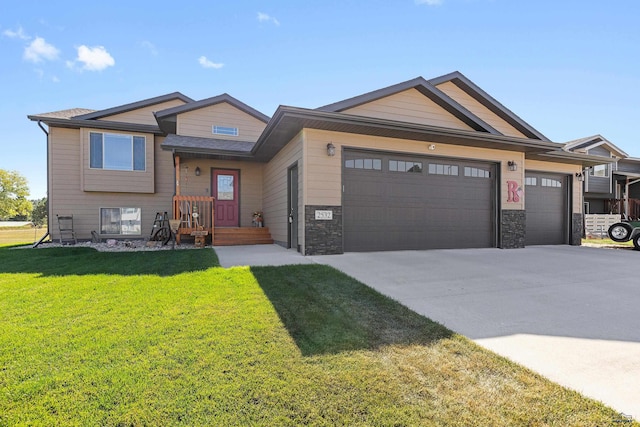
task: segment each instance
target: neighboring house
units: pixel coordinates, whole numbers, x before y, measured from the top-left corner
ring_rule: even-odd
[[[100,111],[72,110],[28,116],[48,133],[48,187],[51,237],[56,238],[55,215],[73,214],[78,239],[90,239],[92,230],[107,238],[148,238],[157,212],[167,211],[181,221],[181,233],[188,234],[197,224],[213,232],[216,245],[227,230],[251,231],[255,212],[262,212],[265,228],[275,242],[306,254],[334,254],[350,251],[488,247],[515,248],[538,244],[580,244],[582,224],[581,170],[602,163],[602,157],[563,150],[460,73],[456,72],[429,80],[418,78],[315,109],[280,106],[271,118],[226,94],[199,101],[174,93]],[[243,242],[232,237],[226,244]]]
[[[565,151],[605,157],[602,164],[586,168],[584,172],[584,214],[622,214],[632,218],[640,218],[640,159],[632,158],[626,153],[601,135],[596,135],[569,142],[564,147]]]

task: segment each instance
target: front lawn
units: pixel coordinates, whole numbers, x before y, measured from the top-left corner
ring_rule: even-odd
[[[16,249],[0,248],[0,426],[31,425],[169,426],[173,425],[254,426],[342,425],[381,426],[555,425],[560,426],[609,425],[620,416],[614,411],[548,381],[481,348],[329,267],[316,265],[225,269],[218,267],[214,252],[210,249],[130,253],[101,253],[85,248]]]

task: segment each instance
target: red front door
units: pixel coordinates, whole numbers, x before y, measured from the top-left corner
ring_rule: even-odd
[[[212,178],[213,181],[211,186],[215,203],[215,227],[239,227],[239,214],[238,191],[239,171],[235,170],[214,170]]]

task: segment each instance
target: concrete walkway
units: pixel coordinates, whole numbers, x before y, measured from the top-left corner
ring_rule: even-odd
[[[601,401],[619,411],[640,420],[640,281],[636,267],[640,261],[640,253],[635,251],[563,246],[541,246],[515,250],[485,249],[380,252],[306,257],[274,245],[249,247],[216,248],[222,265],[279,265],[315,262],[332,266],[431,319],[439,322],[495,352],[538,372],[552,380]]]

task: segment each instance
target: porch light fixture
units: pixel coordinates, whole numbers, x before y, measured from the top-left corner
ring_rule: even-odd
[[[517,163],[514,161],[508,161],[508,167],[509,171],[517,171]]]
[[[585,178],[583,173],[581,172],[577,172],[576,171],[575,176],[577,180],[582,182],[583,180],[584,182],[584,178]]]
[[[331,157],[334,156],[335,156],[335,146],[331,142],[327,144],[327,155]]]
[[[196,176],[200,176],[201,172],[200,168],[197,166],[195,169],[195,174]]]

